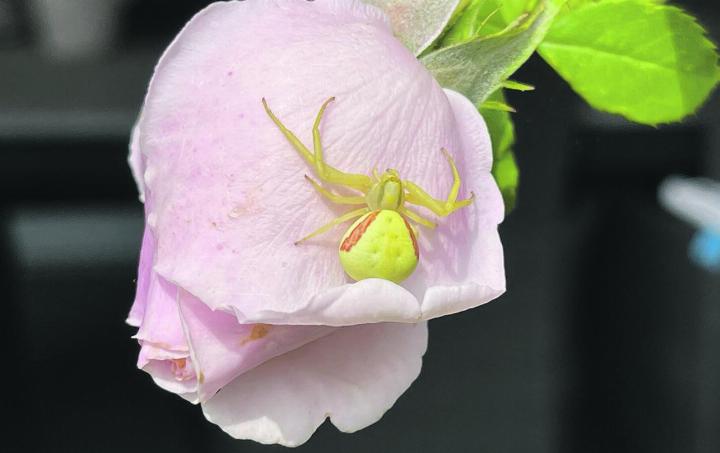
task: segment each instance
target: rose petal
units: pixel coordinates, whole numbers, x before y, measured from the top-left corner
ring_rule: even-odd
[[[504,216],[504,205],[495,181],[488,170],[492,165],[492,154],[486,126],[474,105],[462,95],[450,90],[445,90],[454,112],[460,135],[463,139],[463,148],[469,151],[467,155],[476,157],[465,160],[466,180],[472,181],[476,198],[473,209],[464,209],[452,215],[429,246],[424,245],[425,257],[420,272],[416,272],[406,283],[407,287],[422,299],[422,318],[428,319],[462,311],[490,301],[501,295],[506,290],[503,249],[497,229]],[[425,293],[420,292],[426,287]]]
[[[156,361],[175,360],[189,357],[189,351],[175,351],[162,348],[148,342],[142,342],[137,364],[139,368],[143,368],[149,363],[154,360]]]
[[[151,231],[146,225],[143,236],[139,260],[136,287],[136,295],[126,322],[130,325],[135,327],[139,327],[144,316],[153,264],[155,241]]]
[[[138,190],[140,202],[144,202],[144,187],[143,176],[145,169],[144,160],[140,151],[140,134],[137,125],[140,121],[139,117],[132,130],[130,145],[130,152],[128,158],[128,163],[130,167],[133,178],[135,180]]]
[[[183,331],[177,304],[178,287],[153,272],[150,277],[148,288],[146,305],[143,319],[135,338],[144,343],[148,343],[165,350],[188,353],[189,349]]]
[[[304,443],[327,417],[343,432],[353,432],[376,422],[418,376],[427,343],[427,324],[391,324],[383,323],[340,328],[332,334],[267,362],[237,378],[203,406],[205,416],[235,438],[250,439],[264,443],[277,443],[288,446],[295,446]]]
[[[158,239],[155,271],[195,295],[214,310],[234,311],[241,323],[315,324],[342,325],[386,321],[415,322],[481,304],[504,291],[502,253],[495,227],[502,217],[501,196],[490,176],[491,156],[489,137],[479,114],[455,94],[446,94],[406,48],[393,38],[385,20],[373,9],[351,2],[246,1],[214,4],[196,16],[170,46],[156,69],[140,124],[140,144],[146,160],[145,182],[149,222]],[[349,285],[336,254],[342,228],[297,247],[294,241],[347,210],[324,202],[302,177],[311,170],[264,113],[259,98],[266,97],[278,116],[306,142],[320,102],[333,94],[339,98],[327,110],[322,129],[327,162],[347,171],[367,173],[373,168],[393,167],[440,199],[448,193],[453,179],[440,149],[445,146],[455,158],[464,181],[460,196],[465,198],[472,189],[477,194],[474,204],[442,220],[435,231],[422,230],[420,266],[404,287],[374,279]]]
[[[143,235],[139,260],[135,298],[126,322],[135,327],[139,327],[142,321],[147,301],[147,297],[154,259],[156,244],[153,234],[146,223]],[[145,167],[144,160],[140,151],[140,135],[138,126],[139,120],[134,126],[131,134],[130,151],[128,159],[132,174],[138,188],[139,198],[141,202],[145,203],[143,175]],[[149,211],[146,206],[146,213]]]
[[[168,360],[150,360],[142,369],[150,375],[155,383],[159,387],[169,392],[177,394],[191,403],[196,404],[200,402],[197,392],[198,383],[195,378],[182,380],[178,378],[176,374],[173,370],[173,362]]]
[[[141,346],[137,366],[144,371],[151,375],[153,380],[159,387],[176,394],[193,403],[199,402],[198,391],[198,383],[196,378],[188,345],[183,333],[177,301],[178,287],[166,281],[153,272],[150,274],[144,313],[138,334],[133,337],[138,339]]]
[[[239,375],[274,357],[288,352],[333,332],[334,328],[313,326],[290,326],[255,324],[239,324],[233,315],[221,312],[213,312],[207,306],[187,292],[181,291],[179,299],[180,314],[187,337],[192,358],[199,384],[197,391],[199,400],[204,401],[212,397],[220,389]]]

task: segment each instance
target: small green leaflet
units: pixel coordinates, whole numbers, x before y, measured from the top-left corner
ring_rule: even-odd
[[[489,109],[481,107],[480,112],[485,120],[490,134],[493,150],[493,162],[492,173],[501,192],[507,212],[511,211],[515,205],[517,188],[519,180],[519,173],[512,150],[515,139],[514,127],[509,113],[505,111]],[[489,96],[487,102],[506,103],[502,90],[497,90]]]
[[[442,39],[440,46],[444,47],[468,41],[481,36],[487,36],[501,32],[520,19],[522,15],[532,11],[538,0],[468,0],[461,4],[462,14]]]
[[[633,121],[651,125],[676,121],[696,111],[720,79],[717,54],[714,45],[707,39],[704,31],[693,18],[677,8],[646,0],[601,0],[583,5],[558,17],[538,49],[542,57],[588,102],[597,109],[620,114]]]
[[[487,110],[495,110],[509,112],[513,113],[517,111],[511,106],[505,103],[488,99],[481,104],[481,108]]]
[[[453,89],[463,94],[478,106],[530,57],[545,35],[564,0],[539,0],[537,5],[530,14],[524,15],[520,22],[500,33],[487,36],[483,36],[436,50],[421,56],[420,60],[434,76],[441,86]]]
[[[511,80],[506,80],[500,85],[504,88],[512,90],[521,91],[531,91],[535,89],[535,87],[531,85]]]
[[[607,1],[608,0],[568,0],[565,7],[569,10],[577,8],[588,4],[599,3]],[[666,3],[666,0],[638,0],[645,3],[652,3],[659,4]]]

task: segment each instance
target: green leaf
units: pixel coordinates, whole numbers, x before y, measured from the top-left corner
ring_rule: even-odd
[[[476,38],[471,40],[439,49],[422,56],[420,60],[434,76],[441,86],[460,92],[477,105],[483,102],[493,91],[528,59],[542,40],[564,0],[539,0],[531,14],[525,15],[520,23],[498,34]]]
[[[492,173],[497,183],[504,201],[506,214],[510,212],[515,208],[517,197],[517,190],[519,183],[519,173],[513,152],[508,152],[493,163]]]
[[[363,0],[363,2],[377,7],[382,10],[390,19],[393,32],[416,56],[430,45],[440,35],[458,6],[459,0]]]
[[[510,114],[504,111],[492,110],[481,107],[480,112],[485,120],[491,138],[493,150],[493,164],[492,173],[502,194],[506,208],[506,212],[510,212],[515,204],[517,187],[519,182],[519,173],[512,150],[515,139],[514,128]],[[502,89],[490,94],[489,101],[505,104],[506,102]]]
[[[588,4],[557,18],[538,50],[542,57],[588,102],[597,109],[620,114],[633,121],[651,125],[679,120],[695,111],[708,96],[720,78],[717,55],[713,44],[707,39],[704,31],[692,17],[675,7],[656,4],[647,0],[602,0]]]

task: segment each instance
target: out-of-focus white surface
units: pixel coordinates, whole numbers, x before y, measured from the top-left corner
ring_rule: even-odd
[[[103,54],[113,46],[117,28],[116,11],[123,0],[32,0],[30,4],[32,13],[43,48],[49,56],[60,60],[91,57]]]
[[[76,206],[57,209],[23,208],[11,213],[8,219],[10,236],[20,268],[55,266],[93,266],[133,261],[136,257],[143,221],[141,212],[129,206],[118,209],[101,206],[89,207]]]
[[[658,195],[660,203],[668,210],[677,216],[701,229],[708,229],[720,233],[720,183],[706,178],[691,178],[679,176],[673,176],[666,179],[660,186]]]

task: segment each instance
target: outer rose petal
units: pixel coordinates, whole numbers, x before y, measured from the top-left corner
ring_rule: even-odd
[[[221,388],[237,376],[276,356],[285,353],[332,332],[335,328],[318,326],[278,326],[238,323],[236,317],[231,314],[211,311],[206,305],[151,271],[146,298],[146,307],[137,337],[142,346],[138,360],[138,367],[149,373],[158,386],[183,397],[195,403],[209,399]]]
[[[140,274],[138,278],[138,295],[132,309],[139,306],[143,308],[143,316],[139,324],[140,329],[134,337],[141,345],[137,367],[150,374],[154,382],[161,388],[177,394],[194,403],[199,402],[197,390],[198,384],[195,376],[189,349],[182,327],[177,302],[178,288],[150,270],[148,274]],[[141,251],[141,271],[143,268],[142,263],[146,250]],[[142,286],[145,286],[144,297],[139,300]],[[128,319],[133,321],[133,311]],[[141,286],[141,281],[148,282]],[[182,369],[178,369],[180,364]]]
[[[136,287],[136,295],[126,322],[135,327],[139,327],[143,319],[147,302],[147,298],[152,270],[155,245],[155,241],[150,229],[146,226],[144,231],[140,253]]]
[[[131,133],[130,150],[128,161],[132,174],[138,188],[139,198],[141,202],[144,202],[144,192],[145,190],[143,180],[143,175],[145,168],[144,160],[140,151],[140,136],[139,129],[136,124],[141,120],[139,118]]]
[[[172,393],[175,393],[194,404],[199,402],[198,391],[198,383],[194,376],[188,375],[181,379],[176,371],[177,363],[183,361],[184,367],[190,368],[186,371],[193,372],[192,364],[187,353],[184,354],[167,351],[143,343],[140,354],[139,363],[141,369],[149,374],[157,385],[161,388]],[[153,356],[157,358],[149,358]]]
[[[177,286],[167,281],[154,272],[151,273],[144,316],[138,332],[134,337],[140,341],[167,350],[173,351],[188,352],[188,347],[183,330],[177,305],[178,290]]]
[[[199,377],[198,396],[200,401],[205,401],[236,377],[270,359],[302,346],[310,342],[333,332],[334,328],[318,326],[290,326],[255,324],[238,324],[237,319],[231,314],[210,310],[206,305],[185,291],[181,291],[179,297],[180,315],[189,345],[193,364]]]
[[[456,94],[446,94],[413,55],[393,37],[385,19],[377,10],[349,1],[298,2],[293,0],[257,1],[215,3],[196,16],[169,47],[158,66],[147,96],[140,126],[140,144],[146,160],[145,180],[149,222],[158,236],[156,272],[190,292],[215,310],[233,311],[242,323],[349,325],[384,321],[413,322],[454,312],[486,302],[504,291],[502,254],[495,227],[503,217],[500,193],[490,177],[491,153],[489,138],[481,116]],[[298,247],[292,243],[345,210],[325,203],[302,178],[310,169],[266,116],[259,101],[265,96],[279,117],[306,142],[320,102],[333,94],[339,99],[328,108],[321,130],[328,163],[346,171],[366,173],[373,168],[395,168],[440,199],[448,193],[453,177],[439,149],[450,149],[465,180],[460,197],[473,190],[478,198],[471,206],[441,220],[437,231],[424,231],[420,238],[421,260],[415,275],[403,287],[377,279],[351,284],[340,266],[336,248],[342,229]]]
[[[144,231],[141,247],[138,269],[138,273],[135,298],[126,322],[135,327],[139,327],[143,317],[147,301],[147,297],[155,254],[156,242],[152,232],[146,223]],[[138,188],[139,197],[141,202],[145,202],[144,194],[145,190],[143,178],[143,174],[145,170],[145,165],[143,157],[140,151],[140,136],[139,129],[136,122],[131,134],[130,151],[128,159],[132,174]],[[146,208],[146,213],[150,210]]]
[[[287,354],[275,358],[237,378],[203,406],[205,416],[235,438],[250,439],[263,443],[277,443],[287,446],[295,446],[304,443],[327,417],[343,432],[354,432],[376,422],[418,376],[427,343],[427,324],[395,324],[381,323],[340,328],[334,333]]]
[[[495,181],[489,170],[492,165],[492,152],[486,126],[474,105],[462,95],[450,90],[445,90],[454,112],[464,149],[477,151],[476,159],[466,159],[466,181],[472,181],[476,198],[473,208],[454,213],[448,229],[439,230],[438,241],[444,245],[438,247],[436,242],[425,251],[425,263],[421,272],[417,272],[405,283],[409,289],[419,295],[423,287],[427,287],[422,300],[422,318],[428,319],[462,311],[492,300],[505,292],[504,254],[497,227],[504,217],[504,205]],[[434,279],[429,276],[442,275],[444,270],[445,276]]]

